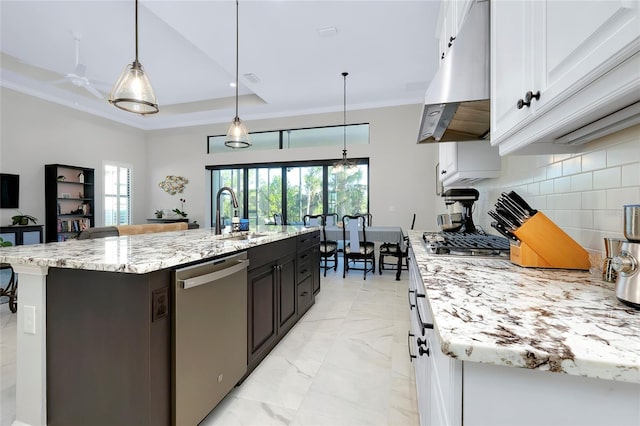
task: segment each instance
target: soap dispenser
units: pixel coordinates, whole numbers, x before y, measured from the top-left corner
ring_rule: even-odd
[[[236,210],[234,210],[234,215],[232,219],[232,232],[236,232],[240,231],[240,219],[238,215],[238,211]]]

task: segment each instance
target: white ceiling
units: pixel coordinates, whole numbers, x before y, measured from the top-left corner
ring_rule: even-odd
[[[142,129],[156,129],[229,122],[235,114],[235,89],[229,85],[235,78],[235,0],[185,1],[140,0],[139,15],[139,59],[149,76],[161,111],[157,114],[143,117],[117,109],[107,101],[111,88],[125,66],[135,58],[134,1],[108,0],[56,1],[0,0],[1,36],[1,85],[19,91]],[[244,120],[337,111],[343,111],[343,83],[341,73],[347,70],[347,109],[354,109],[420,103],[437,67],[438,56],[435,29],[440,0],[383,1],[241,0],[239,4],[240,53],[239,57],[240,91],[239,115]],[[100,100],[88,91],[63,79],[75,69],[75,35],[79,38],[80,63],[86,65],[86,76],[105,97]],[[334,35],[320,35],[318,29],[335,28]],[[244,74],[253,74],[259,78],[258,82],[249,81]]]

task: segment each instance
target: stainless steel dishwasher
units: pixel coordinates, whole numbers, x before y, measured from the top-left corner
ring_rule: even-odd
[[[173,288],[174,292],[172,335],[172,380],[173,424],[181,426],[198,424],[236,384],[245,373],[247,364],[247,269],[249,262],[246,253],[242,253],[176,270],[174,276]]]

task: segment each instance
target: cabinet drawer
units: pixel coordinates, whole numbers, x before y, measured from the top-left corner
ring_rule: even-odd
[[[297,251],[300,252],[308,249],[320,243],[320,235],[319,231],[315,231],[315,232],[303,234],[297,237]]]
[[[297,288],[298,300],[298,307],[300,316],[310,308],[313,303],[313,297],[312,282],[311,278],[307,278],[298,284]]]
[[[251,270],[271,262],[272,264],[275,260],[296,252],[296,239],[293,237],[254,247],[248,249],[248,256],[250,260],[250,264],[249,269]]]
[[[309,250],[298,255],[297,264],[298,278],[298,282],[300,282],[311,275],[312,269],[313,251]]]

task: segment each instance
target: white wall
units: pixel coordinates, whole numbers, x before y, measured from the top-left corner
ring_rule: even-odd
[[[370,145],[347,145],[349,157],[370,157],[370,209],[375,224],[386,225],[398,224],[408,229],[413,212],[417,213],[416,228],[431,227],[435,222],[436,207],[434,203],[435,185],[434,171],[437,160],[437,145],[416,145],[421,105],[406,106],[354,111],[348,111],[348,123],[370,122]],[[297,160],[336,159],[341,157],[341,149],[337,147],[264,151],[234,150],[219,154],[206,154],[207,135],[226,134],[228,123],[216,125],[148,132],[147,137],[149,152],[149,171],[150,181],[148,210],[150,215],[155,209],[172,209],[179,206],[179,198],[186,198],[185,209],[191,218],[202,224],[210,224],[208,215],[210,199],[207,195],[205,166]],[[250,132],[342,124],[342,113],[328,113],[246,122]],[[189,182],[184,193],[172,196],[164,193],[157,185],[167,175],[180,175],[188,178]]]
[[[146,148],[143,132],[135,129],[10,90],[2,87],[1,94],[0,170],[4,173],[20,174],[20,212],[38,217],[40,224],[44,224],[44,165],[57,163],[92,168],[96,169],[96,212],[102,212],[102,161],[107,160],[132,164],[134,177],[132,214],[134,223],[142,223],[147,215],[147,174]],[[11,217],[17,213],[15,209],[0,209],[0,224],[7,225],[11,223]],[[96,213],[96,225],[103,225],[102,215]]]
[[[535,208],[543,212],[587,250],[603,252],[603,237],[623,238],[623,204],[640,204],[640,124],[605,137],[581,147],[579,154],[565,155],[511,156],[502,158],[502,174],[500,178],[479,182],[476,186],[481,192],[474,218],[476,223],[495,233],[489,225],[492,219],[485,213],[492,208],[501,192],[514,190],[521,195]]]

